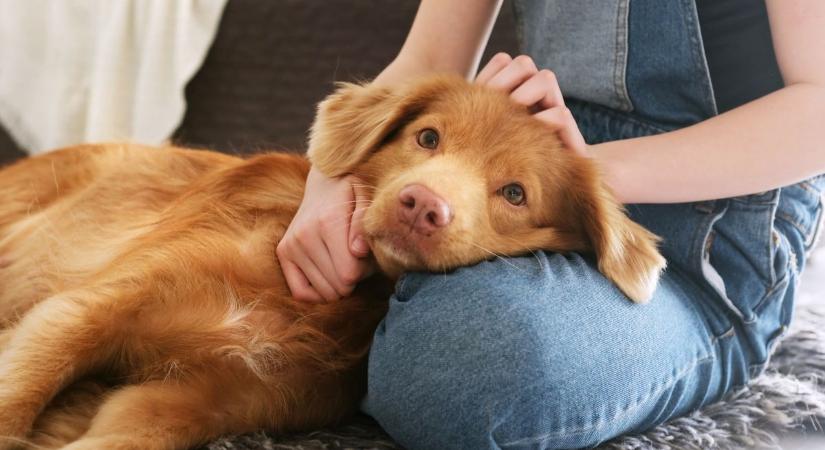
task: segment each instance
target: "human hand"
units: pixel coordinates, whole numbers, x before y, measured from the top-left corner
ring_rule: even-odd
[[[369,258],[369,246],[363,238],[362,218],[368,202],[368,195],[360,180],[352,176],[334,179],[328,178],[312,167],[307,178],[304,196],[298,211],[278,244],[276,252],[288,285],[294,298],[298,300],[319,302],[337,300],[351,293],[357,282],[372,272],[372,264]]]
[[[523,55],[512,58],[507,53],[497,53],[478,74],[475,80],[476,84],[483,85],[509,93],[511,99],[515,102],[529,107],[536,118],[556,129],[560,140],[564,146],[583,156],[588,156],[588,148],[571,112],[565,105],[556,77],[552,71],[545,69],[539,70],[529,56]]]

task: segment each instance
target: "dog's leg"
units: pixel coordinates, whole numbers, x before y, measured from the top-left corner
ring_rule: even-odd
[[[84,374],[106,362],[113,354],[122,340],[117,326],[112,325],[124,320],[122,314],[128,307],[128,299],[116,302],[106,301],[105,294],[88,291],[74,291],[54,296],[41,302],[25,315],[13,329],[0,356],[0,450],[12,447],[8,442],[25,437],[30,430],[36,417],[61,389]]]
[[[269,396],[252,386],[246,385],[243,393],[229,386],[212,386],[158,381],[120,388],[106,400],[93,420],[89,431],[78,440],[64,447],[63,450],[170,450],[187,449],[230,432],[235,433],[255,430],[261,426],[260,419],[266,410],[278,410],[277,401],[267,405]]]
[[[77,440],[84,435],[91,425],[92,420],[111,391],[112,387],[106,383],[89,380],[85,380],[76,383],[63,390],[37,419],[32,432],[28,439],[31,449],[57,449]]]

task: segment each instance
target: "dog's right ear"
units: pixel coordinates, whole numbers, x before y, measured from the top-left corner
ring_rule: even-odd
[[[334,177],[349,174],[360,163],[366,160],[371,153],[377,150],[386,139],[409,119],[421,112],[440,83],[424,82],[390,88],[368,84],[339,83],[337,90],[318,105],[316,117],[310,132],[308,155],[311,163],[327,176]]]

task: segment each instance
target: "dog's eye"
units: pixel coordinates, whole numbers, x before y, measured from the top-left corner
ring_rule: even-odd
[[[420,131],[417,136],[417,141],[418,145],[424,148],[431,149],[436,149],[438,145],[439,141],[439,137],[438,133],[434,129],[427,128]]]
[[[513,205],[517,206],[521,206],[526,202],[526,198],[525,194],[524,189],[521,185],[515,183],[504,186],[501,190],[501,194],[507,201]]]

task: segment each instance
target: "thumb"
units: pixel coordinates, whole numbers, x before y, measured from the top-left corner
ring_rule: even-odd
[[[358,178],[353,177],[350,180],[355,199],[355,207],[351,218],[348,238],[350,250],[354,256],[361,258],[369,254],[370,249],[364,237],[363,220],[365,213],[370,201],[370,193],[367,186]]]

